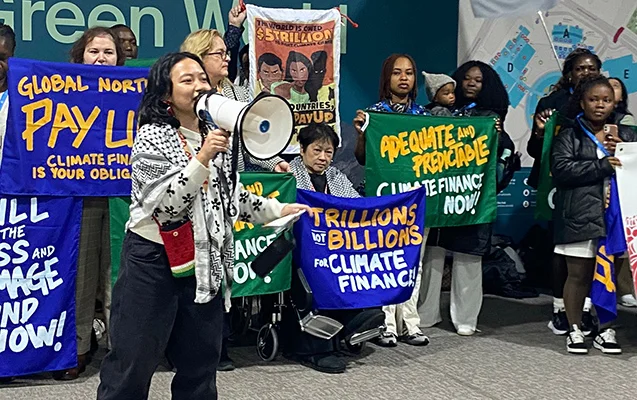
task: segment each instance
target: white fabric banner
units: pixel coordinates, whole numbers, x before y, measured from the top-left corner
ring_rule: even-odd
[[[340,138],[340,121],[338,113],[340,62],[340,43],[341,15],[337,9],[317,10],[274,9],[247,5],[247,16],[249,41],[250,83],[250,93],[253,98],[261,92],[272,93],[283,97],[292,105],[295,121],[295,133],[305,126],[313,122],[326,123],[333,127]],[[285,153],[294,154],[299,152],[299,145],[295,134]]]
[[[558,0],[471,0],[471,3],[474,15],[479,18],[496,18],[506,16],[513,16],[538,13],[536,11],[545,11],[551,9],[557,4]]]
[[[635,185],[637,174],[637,143],[621,143],[617,145],[616,153],[616,157],[620,159],[622,166],[617,168],[617,174],[618,188],[621,210],[625,229],[632,274],[636,289],[637,291],[637,185]]]

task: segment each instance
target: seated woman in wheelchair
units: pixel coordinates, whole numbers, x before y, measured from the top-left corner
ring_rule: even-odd
[[[378,338],[383,330],[384,322],[384,314],[381,309],[357,310],[324,310],[318,312],[321,318],[329,317],[342,325],[342,329],[330,340],[323,339],[309,333],[312,329],[305,329],[303,333],[299,326],[299,318],[302,325],[317,312],[312,309],[312,304],[301,304],[311,301],[311,295],[320,296],[320,293],[312,293],[300,269],[293,272],[291,294],[295,306],[286,308],[298,314],[282,320],[289,324],[284,330],[288,340],[283,340],[287,347],[284,351],[293,358],[298,360],[303,364],[321,372],[330,373],[343,373],[347,367],[345,361],[335,355],[339,348],[342,339],[350,350],[362,349],[362,341]],[[341,197],[361,197],[344,174],[331,165],[334,154],[339,144],[339,138],[330,125],[313,123],[299,131],[298,140],[301,148],[300,155],[290,162],[290,169],[296,178],[298,189],[311,190]]]

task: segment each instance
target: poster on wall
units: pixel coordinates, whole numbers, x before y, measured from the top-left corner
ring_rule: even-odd
[[[543,13],[554,49],[551,45],[538,14],[532,11],[524,15],[492,19],[475,18],[471,0],[460,0],[459,7],[458,64],[474,59],[481,60],[491,65],[499,74],[508,92],[511,105],[505,124],[518,150],[523,153],[522,163],[523,167],[530,167],[533,161],[525,151],[532,125],[533,115],[539,99],[548,94],[561,75],[561,67],[568,54],[575,49],[581,47],[589,49],[598,55],[603,63],[602,70],[605,75],[622,79],[629,95],[629,104],[637,104],[637,2],[630,0],[612,1],[612,8],[609,1],[601,0],[588,1],[562,0],[554,7]],[[556,60],[553,49],[560,62]]]
[[[313,122],[326,123],[333,127],[340,136],[340,123],[338,114],[341,16],[337,9],[323,10],[302,10],[265,8],[247,5],[247,21],[248,25],[250,73],[250,93],[253,98],[263,92],[282,96],[291,104],[294,114],[296,134],[302,128]],[[299,153],[299,145],[295,135],[284,153],[290,154]]]

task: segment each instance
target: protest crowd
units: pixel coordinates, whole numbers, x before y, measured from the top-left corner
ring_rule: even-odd
[[[520,167],[520,156],[505,126],[510,103],[504,83],[492,65],[475,60],[465,62],[449,75],[422,70],[409,54],[389,54],[380,68],[377,103],[360,106],[351,122],[356,136],[354,153],[340,155],[357,161],[366,172],[363,182],[355,183],[333,163],[343,141],[339,127],[335,54],[323,50],[277,53],[252,41],[240,46],[248,10],[238,5],[230,11],[225,35],[213,29],[200,29],[185,37],[179,49],[156,60],[138,60],[136,37],[128,26],[91,27],[74,43],[67,58],[73,64],[94,66],[101,83],[134,79],[133,67],[143,71],[144,88],[138,91],[134,119],[121,117],[114,92],[102,99],[99,108],[116,110],[99,116],[77,108],[55,109],[49,142],[61,139],[67,127],[79,138],[93,123],[106,125],[106,141],[127,143],[128,154],[108,153],[107,160],[125,158],[125,169],[96,172],[129,182],[128,191],[69,192],[75,216],[75,242],[66,245],[77,261],[72,298],[59,299],[73,305],[76,357],[63,368],[54,360],[45,368],[55,380],[73,380],[81,376],[99,345],[109,350],[101,365],[97,399],[148,399],[150,381],[158,365],[165,363],[176,372],[171,387],[173,399],[217,399],[216,372],[234,370],[231,344],[256,327],[260,357],[271,360],[280,349],[282,356],[324,373],[346,373],[347,360],[337,354],[344,347],[357,354],[367,343],[392,349],[400,342],[413,346],[433,346],[426,329],[441,323],[441,291],[450,290],[450,318],[458,336],[476,335],[483,298],[483,260],[493,252],[496,195],[506,188]],[[528,183],[535,188],[551,184],[553,208],[545,238],[551,245],[549,276],[554,313],[545,317],[552,333],[564,336],[565,352],[585,355],[591,346],[605,354],[621,354],[613,325],[617,303],[637,308],[631,263],[619,205],[617,172],[623,167],[618,153],[624,144],[637,141],[637,125],[627,103],[627,90],[620,78],[602,76],[602,60],[583,47],[568,54],[558,80],[536,106],[527,152],[534,160]],[[234,101],[249,103],[265,93],[286,99],[295,116],[294,136],[286,152],[263,160],[235,133],[211,124],[195,112],[200,94],[212,91]],[[46,123],[40,113],[21,114],[28,106],[10,110],[10,83],[19,52],[12,26],[0,24],[0,155],[3,197],[28,193],[5,190],[17,184],[9,171],[27,155],[7,149],[29,135],[8,127],[22,114],[22,127]],[[283,270],[283,289],[252,294],[236,282],[254,279],[256,265],[269,264],[267,281]],[[286,216],[294,218],[285,231],[249,236],[251,230]],[[0,270],[0,303],[5,308],[26,289],[17,287],[15,296],[7,297],[10,276]],[[124,197],[124,221],[113,222],[114,196]],[[417,103],[418,77],[424,77],[428,104]],[[89,78],[70,83],[66,77],[64,93],[79,91]],[[57,162],[59,174],[74,161],[48,157],[48,167]],[[45,203],[31,201],[32,223]],[[44,80],[30,89],[36,98],[46,87]],[[16,241],[12,263],[22,254]],[[116,250],[113,239],[116,230],[122,231]],[[0,387],[15,377],[0,375]],[[52,194],[35,188],[31,196]],[[31,147],[39,141],[31,131]],[[22,80],[20,93],[29,93]],[[9,346],[5,335],[0,348]]]

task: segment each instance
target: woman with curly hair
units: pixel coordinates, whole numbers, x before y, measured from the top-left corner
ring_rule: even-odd
[[[450,314],[458,335],[469,336],[475,333],[482,302],[482,257],[490,252],[492,229],[492,223],[477,225],[431,229],[427,242],[422,279],[421,306],[422,326],[431,327],[441,322],[440,297],[445,257],[448,250],[453,253]],[[501,122],[497,124],[498,136],[498,160],[515,156],[513,143],[502,127],[509,105],[508,94],[498,74],[488,65],[479,61],[469,61],[459,67],[452,76],[456,83],[456,105],[463,116],[493,116]]]

